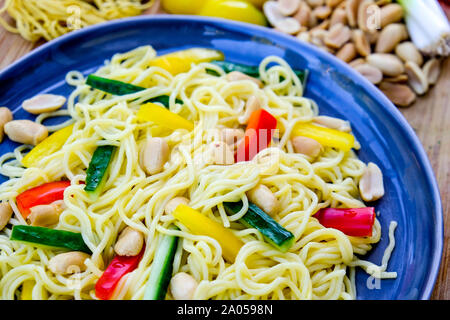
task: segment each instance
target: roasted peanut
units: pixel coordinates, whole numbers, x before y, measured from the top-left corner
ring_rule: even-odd
[[[157,137],[152,137],[147,140],[141,149],[139,157],[140,165],[143,170],[148,174],[152,175],[158,173],[162,171],[165,163],[168,161],[169,155],[169,147],[167,142],[165,139]]]
[[[401,6],[402,5],[396,4],[398,3],[394,3],[392,4],[388,4],[386,5],[381,7],[380,12],[380,27],[383,28],[389,24],[393,23],[398,22],[403,18],[403,10]]]
[[[58,223],[59,217],[65,206],[58,201],[48,205],[39,205],[35,206],[30,209],[30,214],[28,218],[32,226],[37,226],[46,227]]]
[[[351,37],[351,33],[350,29],[342,24],[337,24],[330,28],[330,29],[324,39],[324,43],[328,46],[332,48],[337,49],[341,48],[350,38]]]
[[[302,1],[300,4],[299,8],[295,15],[292,17],[295,19],[299,22],[301,26],[310,27],[311,27],[311,23],[312,11],[310,7],[306,3]]]
[[[296,35],[296,38],[302,41],[307,42],[311,42],[311,37],[309,32],[305,31],[301,32]]]
[[[393,23],[395,24],[390,24],[383,29],[380,33],[378,40],[376,44],[375,51],[378,53],[388,53],[394,50],[395,47],[402,41],[408,38],[408,34],[405,25],[397,23]]]
[[[353,59],[350,63],[349,61],[349,65],[353,68],[354,68],[359,65],[364,64],[367,62],[362,58],[358,58],[354,60]]]
[[[181,204],[188,205],[190,200],[184,197],[176,197],[172,199],[165,205],[164,211],[167,215],[171,215],[174,210]]]
[[[173,276],[170,282],[170,290],[172,295],[175,300],[192,300],[198,285],[196,280],[188,274],[184,272],[180,272]]]
[[[258,87],[262,88],[263,86],[262,82],[260,80],[253,77],[247,75],[241,72],[237,71],[232,71],[226,75],[226,79],[229,81],[236,81],[249,80],[255,83]]]
[[[335,24],[342,23],[344,26],[347,22],[347,15],[344,9],[335,9],[332,14],[330,20],[330,27],[334,26]]]
[[[383,6],[387,4],[392,3],[392,0],[375,0],[375,3],[379,6]]]
[[[263,9],[265,16],[270,24],[275,27],[277,23],[282,20],[286,18],[285,17],[280,11],[278,3],[274,1],[268,1],[263,4]]]
[[[371,48],[369,43],[363,31],[356,29],[352,31],[352,39],[355,45],[356,50],[360,55],[364,57],[368,56],[371,52]]]
[[[234,154],[229,145],[222,141],[217,141],[219,142],[214,142],[210,144],[211,152],[212,150],[213,160],[213,164],[222,165],[229,165],[234,164]]]
[[[379,86],[380,90],[396,105],[400,107],[407,107],[411,105],[416,99],[416,95],[412,89],[408,86],[403,84],[386,82],[387,81],[383,81]]]
[[[365,37],[370,45],[376,44],[379,38],[380,32],[376,30],[372,30],[370,31],[364,32]]]
[[[358,11],[358,9],[360,5],[362,0],[348,0],[347,3],[345,10],[346,10],[347,18],[348,22],[351,27],[355,27],[357,23]]]
[[[68,252],[59,254],[55,256],[49,260],[48,267],[53,273],[62,275],[66,274],[70,274],[82,272],[86,270],[85,260],[91,256],[83,252],[75,251],[71,251],[73,252]]]
[[[313,28],[317,26],[318,26],[319,22],[315,15],[313,13],[312,15],[312,10],[311,13],[309,16],[308,26],[309,28]],[[327,19],[320,24],[323,24],[328,23],[329,26],[329,20]]]
[[[355,46],[353,43],[347,43],[336,53],[336,57],[344,61],[345,62],[349,62],[355,58],[357,54]]]
[[[4,134],[4,125],[9,122],[13,120],[13,116],[10,110],[6,107],[0,107],[0,144],[3,140]]]
[[[303,154],[312,158],[314,158],[318,156],[322,150],[322,147],[320,143],[313,139],[305,137],[299,136],[297,136],[291,139],[291,141],[295,152]]]
[[[283,33],[290,34],[295,34],[299,32],[301,28],[301,25],[296,19],[288,17],[278,22],[275,26],[275,30],[277,30]]]
[[[239,141],[244,137],[245,133],[243,129],[237,128],[224,128],[221,132],[221,140],[231,146],[235,145]]]
[[[295,13],[298,9],[300,4],[300,0],[278,0],[277,2],[279,11],[284,15],[287,16],[289,16]]]
[[[49,94],[42,94],[33,97],[29,99],[23,101],[22,105],[23,109],[30,113],[34,114],[38,114],[46,112],[49,112],[57,110],[62,107],[66,101],[65,97],[59,95]]]
[[[7,225],[12,216],[13,212],[13,211],[9,203],[10,202],[1,202],[0,205],[0,231]]]
[[[318,124],[329,128],[338,130],[344,132],[349,132],[351,131],[351,127],[349,121],[346,121],[341,119],[328,116],[317,116],[313,118],[313,122],[314,122]]]
[[[395,51],[396,55],[406,62],[408,61],[412,61],[416,63],[417,65],[421,66],[423,63],[423,58],[421,54],[417,48],[412,42],[408,41],[400,43],[396,46]]]
[[[330,7],[326,6],[319,6],[321,7],[317,7],[312,11],[313,13],[316,17],[317,18],[321,20],[327,19],[331,14],[332,12]]]
[[[114,247],[114,251],[121,256],[135,256],[139,254],[143,246],[144,242],[144,235],[140,231],[136,230],[131,227],[126,227],[120,234],[116,243]]]
[[[275,196],[270,189],[266,186],[262,184],[258,184],[257,186],[247,192],[247,197],[248,195],[249,200],[261,208],[265,212],[270,215],[275,214],[278,208],[278,201]]]
[[[379,27],[379,22],[377,19],[379,16],[379,7],[371,0],[363,0],[360,4],[358,8],[357,19],[358,28],[365,32],[375,30]]]
[[[373,84],[377,84],[381,82],[383,78],[383,75],[381,71],[377,68],[371,65],[365,63],[356,66],[353,68],[361,74]]]
[[[324,5],[325,1],[326,0],[306,0],[306,1],[309,6],[313,8]]]
[[[325,45],[324,42],[324,40],[328,33],[328,31],[319,28],[315,28],[310,31],[311,41],[313,44],[320,47]]]
[[[415,62],[409,61],[405,63],[405,70],[408,77],[408,83],[412,89],[417,93],[415,94],[421,95],[425,94],[428,90],[429,86],[428,81],[426,76],[422,70]]]
[[[310,29],[310,32],[313,32],[318,30],[327,31],[330,27],[330,20],[328,19],[323,21],[322,22],[314,27],[315,28]]]
[[[256,96],[252,95],[253,96],[250,96],[245,105],[244,112],[244,114],[238,117],[238,122],[241,124],[246,124],[248,121],[252,113],[257,110],[261,108],[260,102],[259,100]]]
[[[5,123],[4,130],[8,137],[13,141],[25,144],[36,145],[43,140],[48,136],[48,131],[46,127],[42,125],[29,120],[15,120]]]
[[[338,4],[335,8],[336,9],[344,9],[344,11],[347,5],[347,0],[344,0]]]
[[[376,53],[370,55],[366,57],[367,62],[371,65],[379,69],[384,75],[389,76],[396,76],[403,73],[405,69],[400,59],[396,56],[392,54],[382,53]]]
[[[408,76],[405,74],[400,74],[400,75],[393,77],[385,77],[384,76],[383,81],[394,83],[406,83],[408,80]]]
[[[361,197],[364,201],[368,201],[368,202],[377,200],[381,198],[384,194],[383,177],[382,173],[379,167],[375,163],[370,162],[365,169],[363,174],[359,182],[359,188]]]
[[[341,3],[342,3],[343,0],[326,0],[326,4],[327,6],[332,8],[336,7]]]
[[[440,60],[436,59],[437,58],[433,58],[429,60],[428,60],[423,67],[423,71],[430,85],[434,85],[437,81],[439,77],[440,73]]]

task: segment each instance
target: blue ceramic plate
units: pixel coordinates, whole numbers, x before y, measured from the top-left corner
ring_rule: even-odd
[[[227,60],[256,65],[267,55],[276,55],[282,57],[294,68],[311,70],[305,95],[318,102],[321,113],[350,120],[355,135],[363,148],[357,153],[364,162],[373,161],[383,170],[386,194],[376,205],[381,214],[382,235],[381,240],[366,258],[380,265],[382,255],[388,243],[388,228],[391,220],[399,222],[395,233],[396,245],[387,269],[398,272],[398,278],[377,283],[362,271],[356,272],[358,299],[429,299],[438,273],[443,245],[443,220],[441,203],[438,188],[430,164],[418,139],[401,114],[380,91],[349,67],[332,56],[295,39],[261,27],[217,19],[177,16],[165,16],[145,16],[115,21],[90,27],[61,37],[38,48],[0,73],[0,106],[8,106],[14,113],[16,119],[33,118],[21,108],[21,101],[37,94],[48,92],[67,96],[73,89],[64,82],[66,72],[77,69],[87,75],[94,71],[115,53],[127,51],[142,45],[152,45],[160,54],[191,47],[205,47],[218,49],[224,52]],[[0,146],[0,154],[10,151],[17,145],[6,139]]]

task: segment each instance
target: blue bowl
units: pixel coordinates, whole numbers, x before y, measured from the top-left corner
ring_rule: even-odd
[[[374,86],[345,64],[332,56],[296,39],[262,27],[219,19],[169,15],[171,16],[144,16],[119,20],[93,26],[68,34],[41,46],[0,73],[0,106],[7,106],[13,111],[16,119],[35,118],[21,108],[21,101],[40,93],[49,92],[66,96],[74,89],[65,83],[64,78],[68,71],[77,70],[87,74],[93,72],[115,53],[127,51],[142,45],[152,45],[159,54],[191,47],[207,47],[224,51],[227,60],[256,65],[268,55],[280,56],[294,68],[311,70],[305,95],[318,102],[320,113],[350,120],[355,136],[362,146],[357,155],[365,162],[373,161],[383,170],[386,194],[376,205],[382,229],[381,240],[365,258],[379,265],[384,251],[388,243],[388,230],[390,221],[394,220],[399,223],[395,233],[396,245],[386,271],[396,271],[399,276],[395,279],[375,282],[363,271],[359,270],[356,275],[358,299],[429,299],[438,274],[443,247],[443,217],[439,191],[428,159],[417,137],[396,107]],[[0,155],[11,151],[17,144],[6,139],[0,146]]]

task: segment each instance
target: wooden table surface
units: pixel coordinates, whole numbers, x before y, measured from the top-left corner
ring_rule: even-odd
[[[450,300],[450,185],[450,65],[450,57],[442,65],[442,72],[438,83],[425,95],[419,98],[412,107],[399,109],[402,113],[414,130],[422,143],[431,163],[439,185],[443,207],[445,235],[444,251],[440,270],[433,294],[431,299]],[[0,71],[41,44],[42,42],[34,44],[27,42],[18,35],[9,33],[0,26]],[[149,9],[146,13],[154,13],[160,9],[156,6]]]

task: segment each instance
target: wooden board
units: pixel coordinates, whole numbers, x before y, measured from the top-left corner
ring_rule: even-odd
[[[415,131],[426,151],[436,176],[440,189],[443,206],[445,229],[445,239],[444,250],[440,272],[433,292],[432,299],[450,300],[450,185],[450,57],[442,65],[442,72],[438,83],[424,96],[419,98],[412,107],[399,109]],[[33,44],[24,40],[18,35],[9,33],[0,26],[0,70],[6,67],[42,43]],[[145,12],[150,14],[160,11],[158,4]]]

